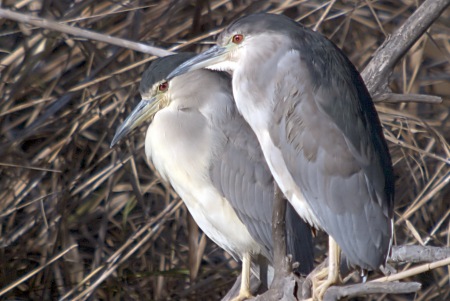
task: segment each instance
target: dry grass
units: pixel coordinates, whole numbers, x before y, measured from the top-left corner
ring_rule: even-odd
[[[188,238],[196,236],[196,231],[188,221],[186,209],[168,185],[162,182],[144,160],[143,131],[113,150],[108,147],[116,128],[137,102],[137,83],[151,56],[125,49],[1,19],[0,42],[0,228],[0,285],[7,300],[51,300],[67,296],[67,300],[84,299],[90,295],[99,300],[216,300],[225,293],[238,273],[235,262],[209,240],[203,250],[202,243],[194,251],[203,259],[197,277],[188,277],[197,270],[188,263]],[[11,1],[2,1],[5,7],[98,32],[178,50],[200,50],[214,40],[212,32],[241,15],[266,10],[283,13],[321,31],[343,49],[361,71],[384,39],[410,16],[419,1],[408,0],[372,1],[336,1],[331,8],[326,1],[146,1],[92,1]],[[415,45],[398,65],[393,76],[391,87],[396,93],[416,93],[440,95],[445,101],[441,104],[404,103],[378,106],[392,153],[397,179],[395,243],[449,246],[450,234],[450,150],[448,142],[450,137],[450,50],[449,11],[447,11]],[[388,296],[389,300],[450,300],[449,275],[447,269],[440,268],[412,278],[423,283],[423,289],[415,296]],[[401,265],[398,270],[409,269],[411,265]],[[319,259],[324,246],[318,245]]]

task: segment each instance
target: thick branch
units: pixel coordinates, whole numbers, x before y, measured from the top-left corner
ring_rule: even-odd
[[[403,294],[417,292],[421,288],[421,284],[417,282],[408,282],[404,283],[396,282],[390,282],[388,283],[364,283],[345,286],[340,287],[336,286],[330,287],[326,292],[324,296],[324,301],[332,301],[339,300],[343,298],[352,298],[365,295],[372,294]]]
[[[404,245],[400,246],[393,246],[392,254],[388,260],[389,262],[404,263],[418,263],[433,262],[445,259],[446,258],[450,258],[450,247],[433,247],[414,245]]]
[[[425,32],[450,4],[450,0],[426,0],[407,20],[407,21],[390,36],[386,40],[380,47],[362,73],[362,76],[371,94],[374,95],[388,91],[388,81],[395,65],[414,44]]]
[[[295,279],[293,279],[291,260],[287,255],[286,238],[286,230],[285,221],[287,200],[285,199],[283,194],[277,184],[274,182],[275,189],[272,213],[272,230],[274,258],[274,277],[269,290],[265,294],[261,296],[259,300],[294,300],[293,293],[295,286]]]
[[[119,38],[114,37],[67,25],[60,23],[37,17],[15,12],[5,9],[0,8],[0,18],[5,18],[19,22],[26,23],[39,27],[48,29],[92,40],[95,40],[145,53],[151,54],[159,57],[166,56],[173,53],[167,50]]]
[[[373,97],[373,101],[376,102],[397,103],[402,102],[411,102],[430,103],[435,104],[442,103],[442,98],[438,96],[419,94],[405,94],[389,93],[386,93],[382,94],[378,94]]]
[[[274,183],[275,189],[272,216],[272,234],[274,246],[274,256],[275,278],[279,277],[283,277],[289,275],[291,271],[291,266],[286,257],[287,252],[286,245],[286,230],[285,223],[286,207],[287,201],[284,196],[280,189],[276,183]]]
[[[282,278],[278,278],[278,284],[276,288],[272,287],[267,292],[252,299],[252,301],[295,301],[297,300],[295,296],[297,284],[296,283],[296,278],[292,272],[291,274],[287,276]]]

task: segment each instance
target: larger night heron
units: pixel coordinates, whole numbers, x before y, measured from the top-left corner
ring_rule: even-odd
[[[258,277],[258,268],[269,263],[269,275],[271,267],[273,248],[271,226],[274,191],[274,181],[254,133],[237,111],[232,94],[231,79],[227,73],[205,70],[200,70],[175,78],[169,82],[164,78],[177,66],[193,56],[193,54],[179,54],[155,60],[145,72],[140,85],[142,100],[117,131],[111,146],[144,121],[149,121],[153,118],[146,135],[145,146],[146,156],[151,160],[162,177],[168,180],[183,200],[194,219],[206,235],[235,258],[242,260],[242,282],[238,301],[250,296],[249,286],[250,262],[254,262],[252,270]],[[293,208],[288,207],[286,213],[287,249],[300,264],[299,272],[306,274],[313,269],[313,260],[311,228],[298,217]],[[263,279],[271,276],[261,275]]]
[[[230,24],[219,36],[216,46],[183,64],[172,73],[169,78],[197,69],[202,68],[232,72],[233,92],[238,109],[256,134],[274,178],[283,192],[300,215],[313,226],[323,229],[330,235],[329,266],[328,279],[318,289],[319,298],[329,285],[340,280],[338,271],[339,251],[333,240],[340,246],[349,263],[364,270],[374,270],[384,264],[391,246],[394,190],[394,180],[391,160],[374,105],[362,79],[354,66],[342,52],[330,41],[320,34],[308,29],[284,16],[268,14],[256,14],[241,18]]]

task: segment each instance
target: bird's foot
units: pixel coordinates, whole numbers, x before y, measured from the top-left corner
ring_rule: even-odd
[[[231,301],[243,301],[254,297],[251,293],[250,291],[240,290],[239,295],[232,299]]]
[[[325,293],[330,286],[341,283],[339,272],[340,260],[340,250],[337,244],[331,236],[329,236],[329,247],[328,268],[319,271],[313,279],[313,300],[323,300]]]
[[[324,292],[323,290],[319,292],[319,288],[323,288],[322,284],[326,281],[328,274],[328,268],[325,267],[319,271],[313,276],[311,280],[312,282],[312,286],[313,300],[317,301],[318,300],[322,300]]]
[[[251,258],[250,253],[245,253],[242,260],[242,267],[241,284],[238,296],[237,296],[231,300],[234,301],[242,301],[250,298],[253,297],[250,288],[250,274]]]
[[[331,274],[329,268],[324,268],[316,274],[312,280],[313,288],[313,300],[315,301],[319,301],[323,300],[324,295],[328,288],[334,285],[342,283],[341,282],[339,274],[340,273],[335,273],[331,270]]]

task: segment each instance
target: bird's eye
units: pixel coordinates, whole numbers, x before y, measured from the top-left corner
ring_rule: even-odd
[[[232,42],[235,44],[239,44],[244,40],[244,36],[241,34],[237,34],[232,37]]]
[[[158,86],[158,90],[161,92],[165,92],[168,88],[169,87],[169,83],[168,82],[164,82],[162,83]]]

